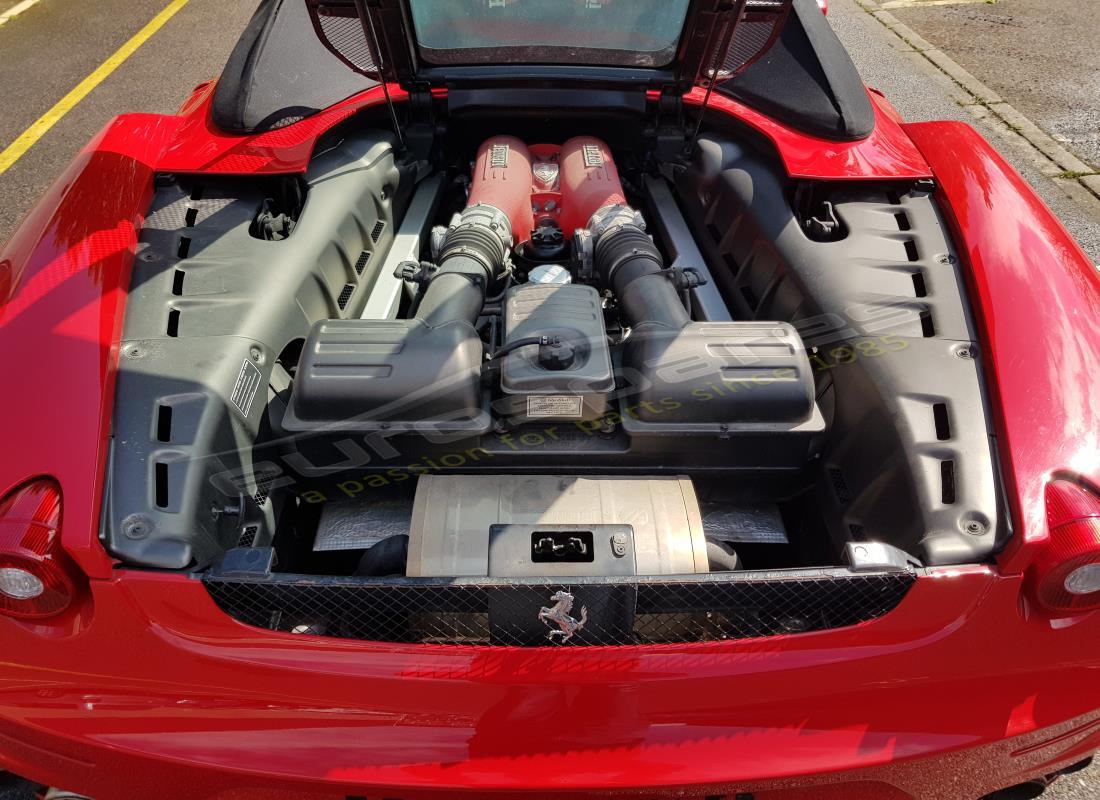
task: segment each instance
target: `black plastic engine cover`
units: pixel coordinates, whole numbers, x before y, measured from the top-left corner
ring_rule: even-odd
[[[429,327],[419,320],[325,320],[313,326],[304,346],[283,427],[288,431],[339,430],[412,430],[481,433],[489,431],[492,419],[481,403],[480,374],[484,346],[473,327],[464,321]]]
[[[824,422],[814,403],[815,390],[812,372],[802,340],[792,325],[779,322],[744,322],[710,323],[691,323],[679,331],[661,326],[639,326],[628,339],[623,362],[637,373],[637,389],[626,399],[630,412],[623,415],[623,425],[630,433],[711,434],[740,431],[817,433],[824,429]]]

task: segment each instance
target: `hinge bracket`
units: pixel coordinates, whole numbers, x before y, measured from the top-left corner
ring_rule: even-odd
[[[405,130],[405,144],[411,157],[418,161],[429,161],[433,149],[437,128],[435,101],[430,83],[426,81],[416,81],[408,89],[408,106],[409,122]]]
[[[679,159],[684,155],[687,141],[687,130],[683,110],[682,94],[674,84],[662,88],[656,100],[652,122],[646,131],[653,143],[653,150],[657,160],[664,161]]]

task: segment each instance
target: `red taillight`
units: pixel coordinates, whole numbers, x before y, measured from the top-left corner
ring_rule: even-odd
[[[1068,480],[1056,480],[1048,484],[1045,495],[1047,518],[1050,542],[1037,557],[1030,570],[1029,579],[1037,599],[1046,609],[1057,612],[1075,612],[1100,608],[1100,496],[1088,488]]]
[[[21,486],[0,500],[0,613],[21,618],[41,618],[58,614],[70,606],[77,593],[78,571],[60,547],[61,498],[59,488],[52,481],[40,479]]]
[[[6,259],[0,262],[0,305],[5,304],[8,300],[11,292],[13,281],[13,269],[11,261]]]

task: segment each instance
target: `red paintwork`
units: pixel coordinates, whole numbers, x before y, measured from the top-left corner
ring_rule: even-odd
[[[110,577],[112,564],[97,539],[107,437],[114,397],[114,377],[130,266],[143,216],[151,201],[155,159],[174,126],[172,119],[154,115],[132,115],[118,118],[94,139],[45,195],[0,254],[0,286],[7,286],[7,302],[0,306],[0,353],[4,354],[5,381],[4,412],[0,417],[0,437],[5,451],[0,460],[0,497],[35,475],[54,475],[62,489],[64,545],[85,573],[94,578]]]
[[[793,177],[827,180],[916,179],[931,177],[931,170],[923,155],[907,136],[890,104],[873,91],[869,93],[876,115],[876,127],[867,139],[853,142],[839,142],[813,137],[784,125],[756,110],[717,92],[712,92],[707,107],[729,115],[767,137],[775,147],[788,173]],[[686,105],[701,105],[706,90],[697,88],[683,98]]]
[[[245,136],[228,134],[216,128],[209,119],[214,84],[201,85],[184,108],[185,115],[173,119],[176,131],[158,158],[157,165],[159,171],[181,173],[250,174],[281,174],[305,171],[319,137],[360,110],[384,104],[385,97],[381,86],[374,87],[338,103],[297,123],[263,133]],[[391,98],[398,102],[407,101],[407,93],[398,86],[390,85]]]
[[[765,640],[674,647],[523,649],[381,645],[270,633],[244,627],[217,610],[201,585],[185,577],[134,572],[94,583],[95,614],[78,635],[45,637],[15,620],[0,619],[0,637],[21,663],[6,662],[0,684],[0,766],[106,800],[128,798],[341,798],[347,795],[434,800],[461,788],[480,798],[496,790],[588,791],[644,787],[649,798],[683,788],[699,795],[751,790],[759,800],[966,798],[1063,766],[1100,747],[1095,653],[1100,614],[1059,630],[1019,614],[1019,579],[997,577],[986,568],[938,569],[920,581],[895,613],[857,628]],[[840,782],[842,788],[781,791]]]
[[[896,612],[856,628],[751,641],[671,647],[536,650],[383,645],[278,634],[245,628],[219,611],[199,583],[177,575],[114,570],[97,539],[114,370],[130,263],[156,170],[236,172],[301,171],[322,131],[382,98],[376,89],[271,134],[235,138],[208,128],[209,87],[200,89],[179,117],[136,115],[119,118],[81,154],[0,255],[0,344],[10,385],[0,423],[0,494],[36,475],[54,475],[62,489],[64,546],[91,578],[88,598],[70,614],[45,624],[0,617],[0,767],[107,800],[114,798],[344,798],[347,794],[415,798],[625,790],[654,795],[754,792],[757,800],[891,800],[970,797],[1060,768],[1100,748],[1100,702],[1096,690],[1100,613],[1053,621],[1022,599],[1020,571],[1044,538],[1041,486],[1052,471],[1066,469],[1100,479],[1097,443],[1098,286],[1085,257],[1022,181],[968,128],[951,124],[902,127],[878,101],[879,132],[862,144],[835,144],[802,136],[732,101],[712,97],[713,106],[770,137],[791,174],[832,179],[922,177],[934,171],[965,256],[984,341],[1009,493],[1019,531],[998,570],[984,567],[934,570],[923,576]]]
[[[248,136],[229,135],[216,129],[208,120],[213,85],[201,86],[183,109],[189,113],[176,120],[177,131],[157,164],[160,171],[184,173],[269,174],[305,171],[318,137],[359,111],[385,103],[381,86],[366,90],[298,123],[269,132]],[[766,136],[774,145],[791,176],[827,180],[913,179],[931,177],[930,169],[918,150],[907,137],[888,104],[880,96],[870,93],[876,112],[876,129],[867,139],[855,142],[836,142],[812,137],[786,126],[745,105],[714,92],[707,106],[729,115]],[[699,88],[684,97],[686,105],[699,105],[705,93]],[[396,85],[390,85],[390,94],[397,103],[407,101],[407,93]],[[438,98],[446,98],[446,89],[432,92]]]
[[[597,210],[607,206],[627,204],[616,166],[609,147],[602,140],[589,136],[578,136],[570,139],[563,144],[560,155],[560,174],[563,208],[562,227],[570,237],[575,229],[587,227],[590,219]],[[585,147],[592,154],[598,154],[598,163],[585,157]]]
[[[484,203],[493,206],[509,218],[514,242],[527,241],[534,226],[531,201],[532,185],[532,159],[527,145],[516,137],[508,136],[495,136],[482,143],[478,150],[471,178],[468,206]],[[503,153],[503,165],[494,165],[494,148]]]
[[[1044,496],[1046,482],[1059,471],[1081,476],[1100,488],[1100,273],[1062,225],[1014,169],[972,128],[958,122],[917,123],[904,127],[935,171],[940,200],[969,268],[970,293],[980,325],[991,390],[1016,533],[999,560],[1002,570],[1014,573],[1024,568],[1047,539]]]

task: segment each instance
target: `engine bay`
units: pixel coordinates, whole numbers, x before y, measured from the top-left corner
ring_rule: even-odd
[[[694,455],[721,442],[714,469],[797,473],[810,456],[812,438],[825,430],[805,346],[792,324],[779,321],[693,320],[693,290],[711,283],[701,258],[694,268],[671,267],[648,232],[645,214],[628,204],[610,148],[596,137],[573,137],[561,145],[528,145],[513,136],[487,139],[476,152],[464,208],[430,231],[430,254],[400,264],[393,275],[411,288],[408,315],[404,319],[318,321],[305,340],[283,428],[306,438],[305,454],[335,426],[343,433],[379,434],[404,457],[424,452],[445,467],[472,457],[493,472],[511,462],[524,472],[521,483],[502,496],[501,476],[421,476],[413,504],[408,565],[365,555],[358,573],[430,576],[516,574],[584,574],[677,574],[709,571],[700,508],[689,478],[635,475],[629,481],[633,503],[621,494],[624,478],[605,476],[561,479],[550,473],[585,473],[599,462],[609,470],[631,461],[634,474],[646,465],[659,474],[692,464]],[[676,524],[652,499],[664,495],[669,481],[688,486]],[[511,536],[531,539],[503,574],[491,556]],[[371,506],[367,504],[349,519],[371,545],[391,554],[396,545],[373,540]],[[592,531],[539,531],[538,525],[625,526],[620,540]],[[711,536],[715,569],[737,562],[732,542]],[[473,509],[496,508],[471,528],[461,502],[469,497]],[[416,553],[444,547],[464,558],[422,559]],[[433,526],[415,525],[433,507],[449,509]],[[632,509],[643,519],[670,521],[670,525],[631,527]],[[570,499],[590,495],[607,500],[585,510]],[[429,501],[445,479],[463,487]],[[463,520],[460,533],[445,524],[451,514]],[[317,535],[324,539],[330,522],[323,516]],[[695,558],[656,557],[683,550]]]
[[[972,328],[952,250],[928,185],[807,184],[789,180],[759,146],[719,131],[703,133],[692,160],[664,162],[630,140],[523,127],[462,145],[458,136],[444,160],[433,165],[403,159],[386,133],[345,131],[316,156],[304,178],[257,181],[166,176],[144,228],[124,338],[105,539],[124,563],[168,569],[219,568],[259,554],[266,569],[291,574],[413,579],[675,576],[815,567],[862,569],[981,561],[1003,536]]]

